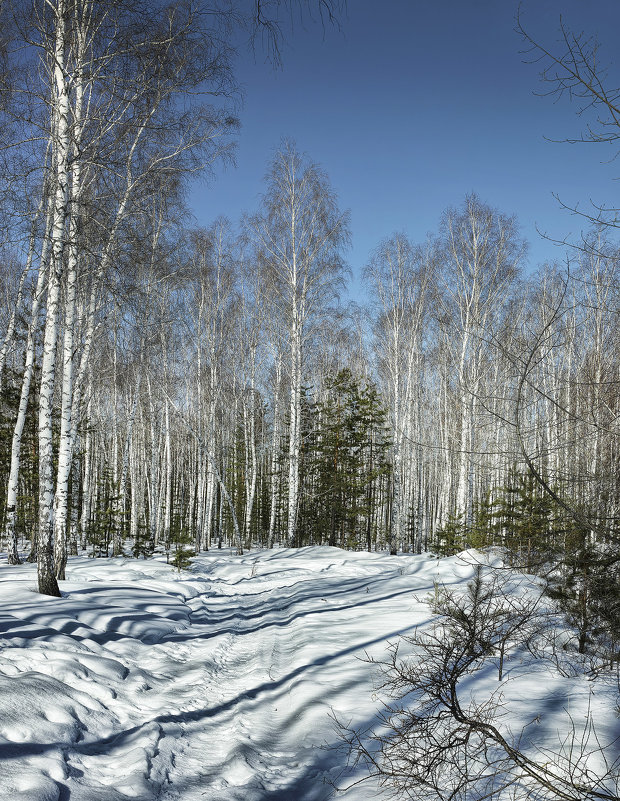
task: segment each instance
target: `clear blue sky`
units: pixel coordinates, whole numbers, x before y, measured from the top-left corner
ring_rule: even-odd
[[[536,226],[558,239],[579,232],[584,222],[560,209],[553,193],[569,204],[596,202],[618,205],[616,176],[620,175],[620,161],[609,163],[615,152],[606,145],[556,143],[544,140],[577,137],[586,120],[576,116],[577,106],[537,96],[539,66],[524,63],[523,44],[514,30],[517,0],[350,0],[339,31],[307,20],[295,28],[283,50],[284,68],[275,71],[258,51],[255,58],[245,50],[237,59],[237,76],[244,93],[236,168],[219,169],[211,185],[195,187],[190,200],[199,225],[207,225],[221,213],[236,221],[242,212],[257,208],[267,162],[283,137],[295,139],[298,147],[325,168],[344,208],[351,211],[353,245],[347,256],[353,273],[352,296],[361,300],[360,272],[374,246],[393,231],[405,231],[415,243],[437,228],[443,209],[457,205],[472,191],[504,213],[515,214],[530,245],[529,269],[545,260],[562,259],[564,251],[538,237]],[[612,59],[620,25],[620,0],[524,0],[521,11],[523,24],[546,43],[556,42],[560,13],[571,28],[598,33]]]

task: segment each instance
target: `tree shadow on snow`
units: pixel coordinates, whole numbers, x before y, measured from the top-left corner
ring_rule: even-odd
[[[375,604],[406,595],[413,597],[414,589],[416,593],[431,592],[432,584],[425,587],[408,587],[380,595],[374,594],[375,588],[386,582],[380,577],[361,580],[357,579],[340,580],[331,587],[327,581],[318,589],[314,581],[309,589],[295,585],[278,591],[273,589],[251,596],[251,603],[243,603],[248,597],[225,596],[222,600],[226,605],[225,612],[212,608],[191,613],[191,624],[213,626],[216,634],[233,634],[253,633],[272,625],[285,626],[297,619],[316,614],[332,613]],[[199,632],[187,637],[187,632],[177,632],[165,636],[165,642],[181,639],[203,639],[213,636],[213,632]],[[294,607],[312,603],[317,605],[297,611],[285,617],[278,616]],[[243,627],[238,624],[258,619],[262,621],[260,625]],[[328,602],[352,595],[351,601],[338,604]],[[228,623],[236,624],[229,628],[221,628]]]

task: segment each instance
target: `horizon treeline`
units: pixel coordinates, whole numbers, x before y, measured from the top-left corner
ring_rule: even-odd
[[[99,284],[91,352],[76,392],[63,538],[72,552],[85,547],[97,554],[150,553],[154,548],[206,550],[221,540],[239,547],[322,544],[351,548],[454,552],[470,545],[513,542],[505,505],[529,487],[525,504],[540,504],[545,488],[527,481],[532,465],[568,509],[549,509],[544,531],[530,532],[528,547],[537,549],[540,537],[558,536],[556,519],[574,512],[601,529],[617,518],[619,495],[616,415],[618,271],[616,258],[593,249],[573,260],[570,270],[545,264],[531,276],[522,272],[524,249],[515,221],[472,196],[445,213],[436,236],[419,246],[397,233],[380,242],[364,271],[371,302],[366,308],[338,304],[338,291],[346,291],[346,215],[340,214],[325,174],[288,145],[271,167],[288,171],[295,199],[265,196],[265,207],[238,228],[220,218],[209,229],[185,229],[160,217],[139,236],[134,228],[121,231],[113,265]],[[32,541],[38,523],[39,474],[37,422],[41,376],[41,323],[34,333],[34,364],[24,424],[14,521],[7,511],[7,486],[28,341],[27,313],[36,288],[28,275],[22,284],[22,309],[16,308],[7,284],[5,320],[17,311],[2,378],[2,496],[5,541],[15,559],[17,542]],[[89,294],[78,295],[73,360],[79,366],[86,342]],[[62,429],[62,385],[58,382],[53,400],[52,435],[56,489]],[[305,181],[317,182],[307,198]],[[61,352],[55,365],[62,376]]]
[[[0,275],[0,506],[3,546],[14,564],[25,547],[38,562],[40,591],[57,595],[69,553],[146,556],[162,548],[181,566],[190,553],[233,542],[239,550],[253,546],[329,544],[341,547],[454,553],[466,547],[505,546],[536,560],[543,552],[595,552],[616,566],[620,493],[618,422],[620,252],[605,229],[594,229],[562,264],[545,264],[528,274],[517,220],[472,195],[446,210],[434,234],[420,244],[397,232],[386,237],[369,256],[364,275],[370,301],[365,307],[341,302],[347,288],[348,219],[324,170],[285,140],[269,164],[261,204],[237,225],[219,217],[208,228],[188,227],[184,193],[193,174],[227,157],[237,122],[227,105],[234,88],[227,45],[189,5],[161,3],[145,17],[136,3],[58,2],[32,5],[19,71],[3,65],[3,154],[6,183],[0,201],[4,242]]]

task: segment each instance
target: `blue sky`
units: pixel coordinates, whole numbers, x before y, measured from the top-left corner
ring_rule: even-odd
[[[221,213],[236,221],[242,212],[257,208],[268,161],[283,137],[294,139],[300,149],[325,168],[344,208],[351,210],[352,246],[347,258],[353,272],[352,297],[364,299],[359,277],[372,249],[393,231],[405,231],[416,243],[437,229],[442,210],[459,204],[470,191],[504,213],[517,215],[523,236],[530,242],[529,269],[546,260],[563,259],[564,250],[545,241],[536,233],[536,227],[559,239],[579,232],[584,221],[559,208],[554,192],[567,204],[616,203],[620,161],[609,163],[615,152],[606,145],[556,143],[545,140],[577,137],[586,120],[576,115],[577,106],[534,95],[544,87],[538,81],[539,66],[524,63],[523,43],[514,31],[517,0],[350,0],[339,31],[308,20],[295,28],[283,50],[284,68],[275,71],[260,53],[241,52],[235,70],[244,92],[236,168],[219,169],[212,184],[196,186],[190,200],[199,225],[207,225]],[[560,13],[571,28],[599,34],[604,45],[607,31],[610,57],[620,25],[620,2],[613,0],[523,0],[521,14],[525,26],[550,46],[557,40]]]

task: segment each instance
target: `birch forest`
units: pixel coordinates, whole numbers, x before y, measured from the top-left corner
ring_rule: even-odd
[[[368,303],[348,302],[349,219],[325,170],[291,141],[283,140],[266,160],[262,198],[235,221],[217,217],[205,228],[192,223],[186,204],[189,183],[231,157],[236,129],[231,31],[259,31],[277,58],[277,39],[258,2],[237,13],[181,2],[36,0],[18,5],[2,4],[0,91],[2,181],[0,199],[0,483],[1,545],[11,564],[37,560],[40,593],[58,595],[68,555],[147,557],[162,552],[181,569],[193,554],[232,544],[237,549],[330,545],[352,550],[453,554],[468,548],[502,547],[532,568],[551,560],[564,565],[562,591],[588,632],[599,618],[614,628],[619,618],[616,575],[620,564],[619,322],[620,254],[609,219],[594,220],[582,240],[555,263],[530,266],[517,219],[475,195],[446,199],[446,210],[425,242],[412,242],[401,232],[386,236],[368,256],[364,274]]]

